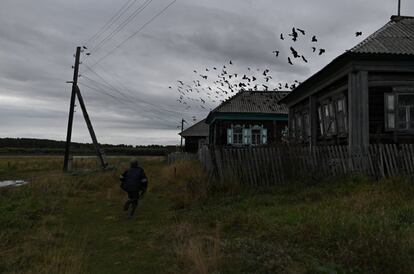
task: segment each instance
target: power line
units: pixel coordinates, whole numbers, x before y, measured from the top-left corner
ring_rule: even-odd
[[[109,34],[91,50],[91,53],[95,53],[99,51],[104,45],[124,28],[144,10],[153,0],[146,0],[143,4],[138,7],[130,16],[119,25]]]
[[[128,0],[103,26],[92,36],[84,43],[86,45],[90,43],[94,40],[98,39],[106,30],[105,29],[110,27],[134,4],[138,1],[137,0]],[[133,3],[129,3],[132,2],[133,1]]]
[[[169,112],[170,117],[172,115],[176,117],[180,117],[184,114],[180,112],[176,112],[165,110],[156,105],[145,102],[143,102],[135,98],[127,100],[123,98],[118,97],[112,94],[106,90],[104,92],[102,86],[105,88],[105,85],[92,79],[88,77],[84,77],[89,81],[94,83],[91,84],[94,85],[95,89],[93,90],[100,92],[101,92],[109,96],[114,99],[123,104],[127,103],[134,104],[135,107],[136,105],[132,101],[135,99],[138,103],[143,104],[151,105],[155,107],[155,109],[151,109],[152,112],[160,115],[163,116],[166,114],[159,111]],[[90,86],[87,87],[91,88]]]
[[[79,82],[79,84],[88,88],[91,90],[101,94],[104,94],[108,96],[122,104],[127,105],[129,104],[127,103],[133,104],[133,102],[126,100],[120,99],[120,98],[113,95],[108,92],[105,91],[101,88],[91,85],[86,84],[83,82]],[[153,115],[152,117],[144,115],[143,113],[139,113],[139,115],[150,119],[153,118],[163,122],[165,122],[168,124],[164,124],[162,125],[167,126],[169,127],[175,122],[169,121],[158,116],[153,113]],[[135,111],[137,109],[135,108],[130,108],[130,109]]]
[[[111,50],[105,55],[96,61],[92,66],[93,67],[109,56],[115,51],[139,33],[148,25],[158,17],[163,14],[166,10],[174,4],[177,0],[173,0],[173,1],[168,4],[168,5],[155,15],[143,25],[135,32]]]
[[[152,103],[145,100],[139,99],[135,97],[131,97],[122,92],[117,88],[107,82],[104,78],[104,77],[99,74],[93,69],[89,66],[85,64],[89,71],[93,72],[96,75],[105,83],[111,88],[115,90],[118,93],[129,100],[133,100],[150,105],[157,108],[159,110],[161,110],[165,112],[181,115],[184,113],[182,112],[178,112],[173,110],[167,109],[158,105]],[[125,89],[129,89],[127,88],[121,83],[124,87]],[[88,77],[84,75],[85,79],[86,78]]]

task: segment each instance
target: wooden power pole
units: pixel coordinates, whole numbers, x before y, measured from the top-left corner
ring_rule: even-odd
[[[76,90],[78,78],[79,68],[80,57],[81,51],[81,47],[77,47],[75,58],[74,72],[72,85],[71,102],[70,100],[69,116],[67,132],[64,161],[64,168],[63,166],[64,171],[68,171],[69,163],[70,146],[72,133],[72,130],[74,111],[76,95]]]
[[[184,128],[184,123],[185,121],[182,117],[181,126],[181,134],[183,132]],[[180,147],[182,151],[183,143],[183,138],[181,135],[181,142]]]
[[[70,149],[73,121],[75,102],[77,95],[83,114],[86,123],[95,148],[96,153],[100,161],[102,167],[105,168],[108,166],[104,152],[100,147],[98,142],[91,122],[82,96],[79,88],[77,84],[78,80],[79,67],[80,61],[81,47],[77,47],[75,58],[74,73],[72,85],[72,90],[70,106],[69,113],[69,117],[66,142],[64,162],[64,171],[68,171],[69,163]]]

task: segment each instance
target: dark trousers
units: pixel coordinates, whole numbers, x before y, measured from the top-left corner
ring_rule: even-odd
[[[130,206],[131,205],[132,205],[130,214],[129,215],[129,216],[133,216],[137,207],[139,198],[139,192],[137,191],[129,191],[128,194],[128,200],[125,204],[124,206],[124,210],[128,210]]]

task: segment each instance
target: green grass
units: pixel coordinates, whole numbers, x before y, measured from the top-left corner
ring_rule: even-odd
[[[97,166],[94,159],[76,160],[76,168],[87,168],[91,171],[70,175],[61,173],[61,159],[57,157],[27,158],[0,158],[0,179],[29,179],[31,184],[18,188],[0,189],[0,273],[371,273],[414,273],[414,183],[402,178],[375,182],[359,177],[323,182],[313,186],[295,185],[252,190],[243,188],[234,181],[223,186],[209,181],[197,163],[183,163],[167,167],[162,158],[139,158],[150,179],[149,191],[139,205],[137,218],[129,221],[121,209],[126,196],[119,188],[118,176],[128,164],[128,158],[111,159],[111,164],[116,166],[116,170],[104,172],[92,171]]]

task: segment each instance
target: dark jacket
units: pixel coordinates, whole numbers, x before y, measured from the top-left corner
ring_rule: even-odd
[[[121,175],[121,188],[124,190],[128,192],[133,192],[140,191],[145,192],[147,188],[148,182],[148,180],[143,169],[140,167],[132,167],[127,170]]]

